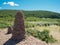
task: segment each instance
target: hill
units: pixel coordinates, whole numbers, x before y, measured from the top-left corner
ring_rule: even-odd
[[[60,18],[60,14],[55,12],[47,11],[24,11],[25,16],[28,17],[32,17],[30,16],[34,17],[43,18]]]
[[[25,18],[24,18],[26,23],[26,26],[28,22],[32,22],[35,21],[36,23],[39,22],[39,23],[41,22],[44,23],[44,22],[47,22],[50,23],[51,22],[51,23],[55,23],[56,22],[57,24],[60,24],[60,13],[50,12],[50,11],[23,11],[24,15]],[[13,25],[14,22],[14,18],[17,12],[17,11],[19,11],[19,10],[0,10],[0,28],[6,27],[10,25]],[[29,21],[27,22],[27,21]],[[35,24],[34,24],[35,25]]]
[[[60,18],[60,13],[53,12],[49,11],[22,11],[24,12],[24,16],[27,17],[32,17],[45,18]],[[0,10],[0,18],[3,17],[8,17],[6,16],[10,17],[14,17],[16,13],[17,10]]]

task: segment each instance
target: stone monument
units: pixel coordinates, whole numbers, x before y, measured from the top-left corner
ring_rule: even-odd
[[[13,40],[21,40],[25,38],[25,31],[24,18],[23,13],[20,11],[18,11],[15,17],[14,26],[13,25],[12,37]]]
[[[12,27],[10,27],[9,25],[8,30],[6,34],[11,34],[13,30]]]

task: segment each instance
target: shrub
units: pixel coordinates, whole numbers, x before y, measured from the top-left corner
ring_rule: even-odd
[[[25,22],[25,27],[27,28],[31,28],[35,26],[34,24]]]
[[[9,25],[4,22],[0,22],[0,28],[4,28],[9,27],[7,26]]]
[[[48,42],[52,43],[56,41],[52,36],[53,35],[49,35],[49,30],[45,30],[41,32],[38,32],[37,34],[37,38],[42,39],[40,40],[47,42],[45,43],[50,43]]]
[[[28,30],[25,32],[29,35],[31,35],[39,39],[41,39],[41,40],[46,42],[47,43],[54,43],[56,41],[51,34],[50,36],[49,34],[49,30],[45,30],[40,32],[41,31],[35,30]]]

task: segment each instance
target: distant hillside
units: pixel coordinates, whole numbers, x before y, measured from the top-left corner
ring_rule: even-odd
[[[25,16],[30,17],[30,16],[34,17],[45,18],[60,18],[60,14],[58,13],[47,11],[24,11],[25,15]]]
[[[27,17],[32,17],[45,18],[60,18],[60,14],[58,13],[47,11],[23,11],[26,18]],[[6,16],[10,17],[14,17],[17,11],[18,10],[0,10],[0,18],[3,17],[8,17]]]
[[[27,22],[36,22],[36,23],[40,22],[44,23],[45,22],[51,22],[53,24],[54,23],[55,24],[59,24],[60,26],[60,14],[58,13],[47,11],[24,11],[23,10],[24,14],[25,19],[24,17],[25,20],[25,24],[28,28],[30,26],[31,28],[31,24]],[[9,25],[12,26],[13,26],[14,23],[14,19],[16,18],[14,18],[17,12],[17,10],[0,10],[0,28],[5,28],[9,26]],[[36,25],[35,23],[34,25]],[[53,20],[53,18],[54,18],[54,19]],[[32,25],[33,25],[33,24],[32,23]]]

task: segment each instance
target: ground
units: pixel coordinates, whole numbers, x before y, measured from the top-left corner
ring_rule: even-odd
[[[33,37],[33,36],[26,37],[26,39],[18,43],[13,43],[15,42],[11,43],[12,42],[9,43],[9,39],[11,38],[11,34],[6,35],[7,29],[6,27],[6,29],[2,29],[2,31],[0,28],[0,45],[48,45],[46,43],[38,39]],[[9,44],[7,44],[8,42]],[[7,43],[6,44],[6,42],[7,42]]]
[[[12,35],[10,34],[7,35],[6,32],[7,34],[7,28],[3,29],[0,29],[0,45],[60,45],[60,34],[59,36],[60,32],[55,30],[55,29],[50,32],[51,35],[54,35],[52,36],[58,40],[56,43],[48,43],[48,44],[43,41],[40,40],[32,36],[26,36],[26,39],[23,40],[19,42],[10,41],[12,40],[10,39]],[[59,27],[58,29],[60,29]],[[36,28],[37,28],[37,27],[36,26]],[[51,28],[51,27],[50,26],[50,28]],[[53,27],[52,26],[52,28],[53,28]]]

